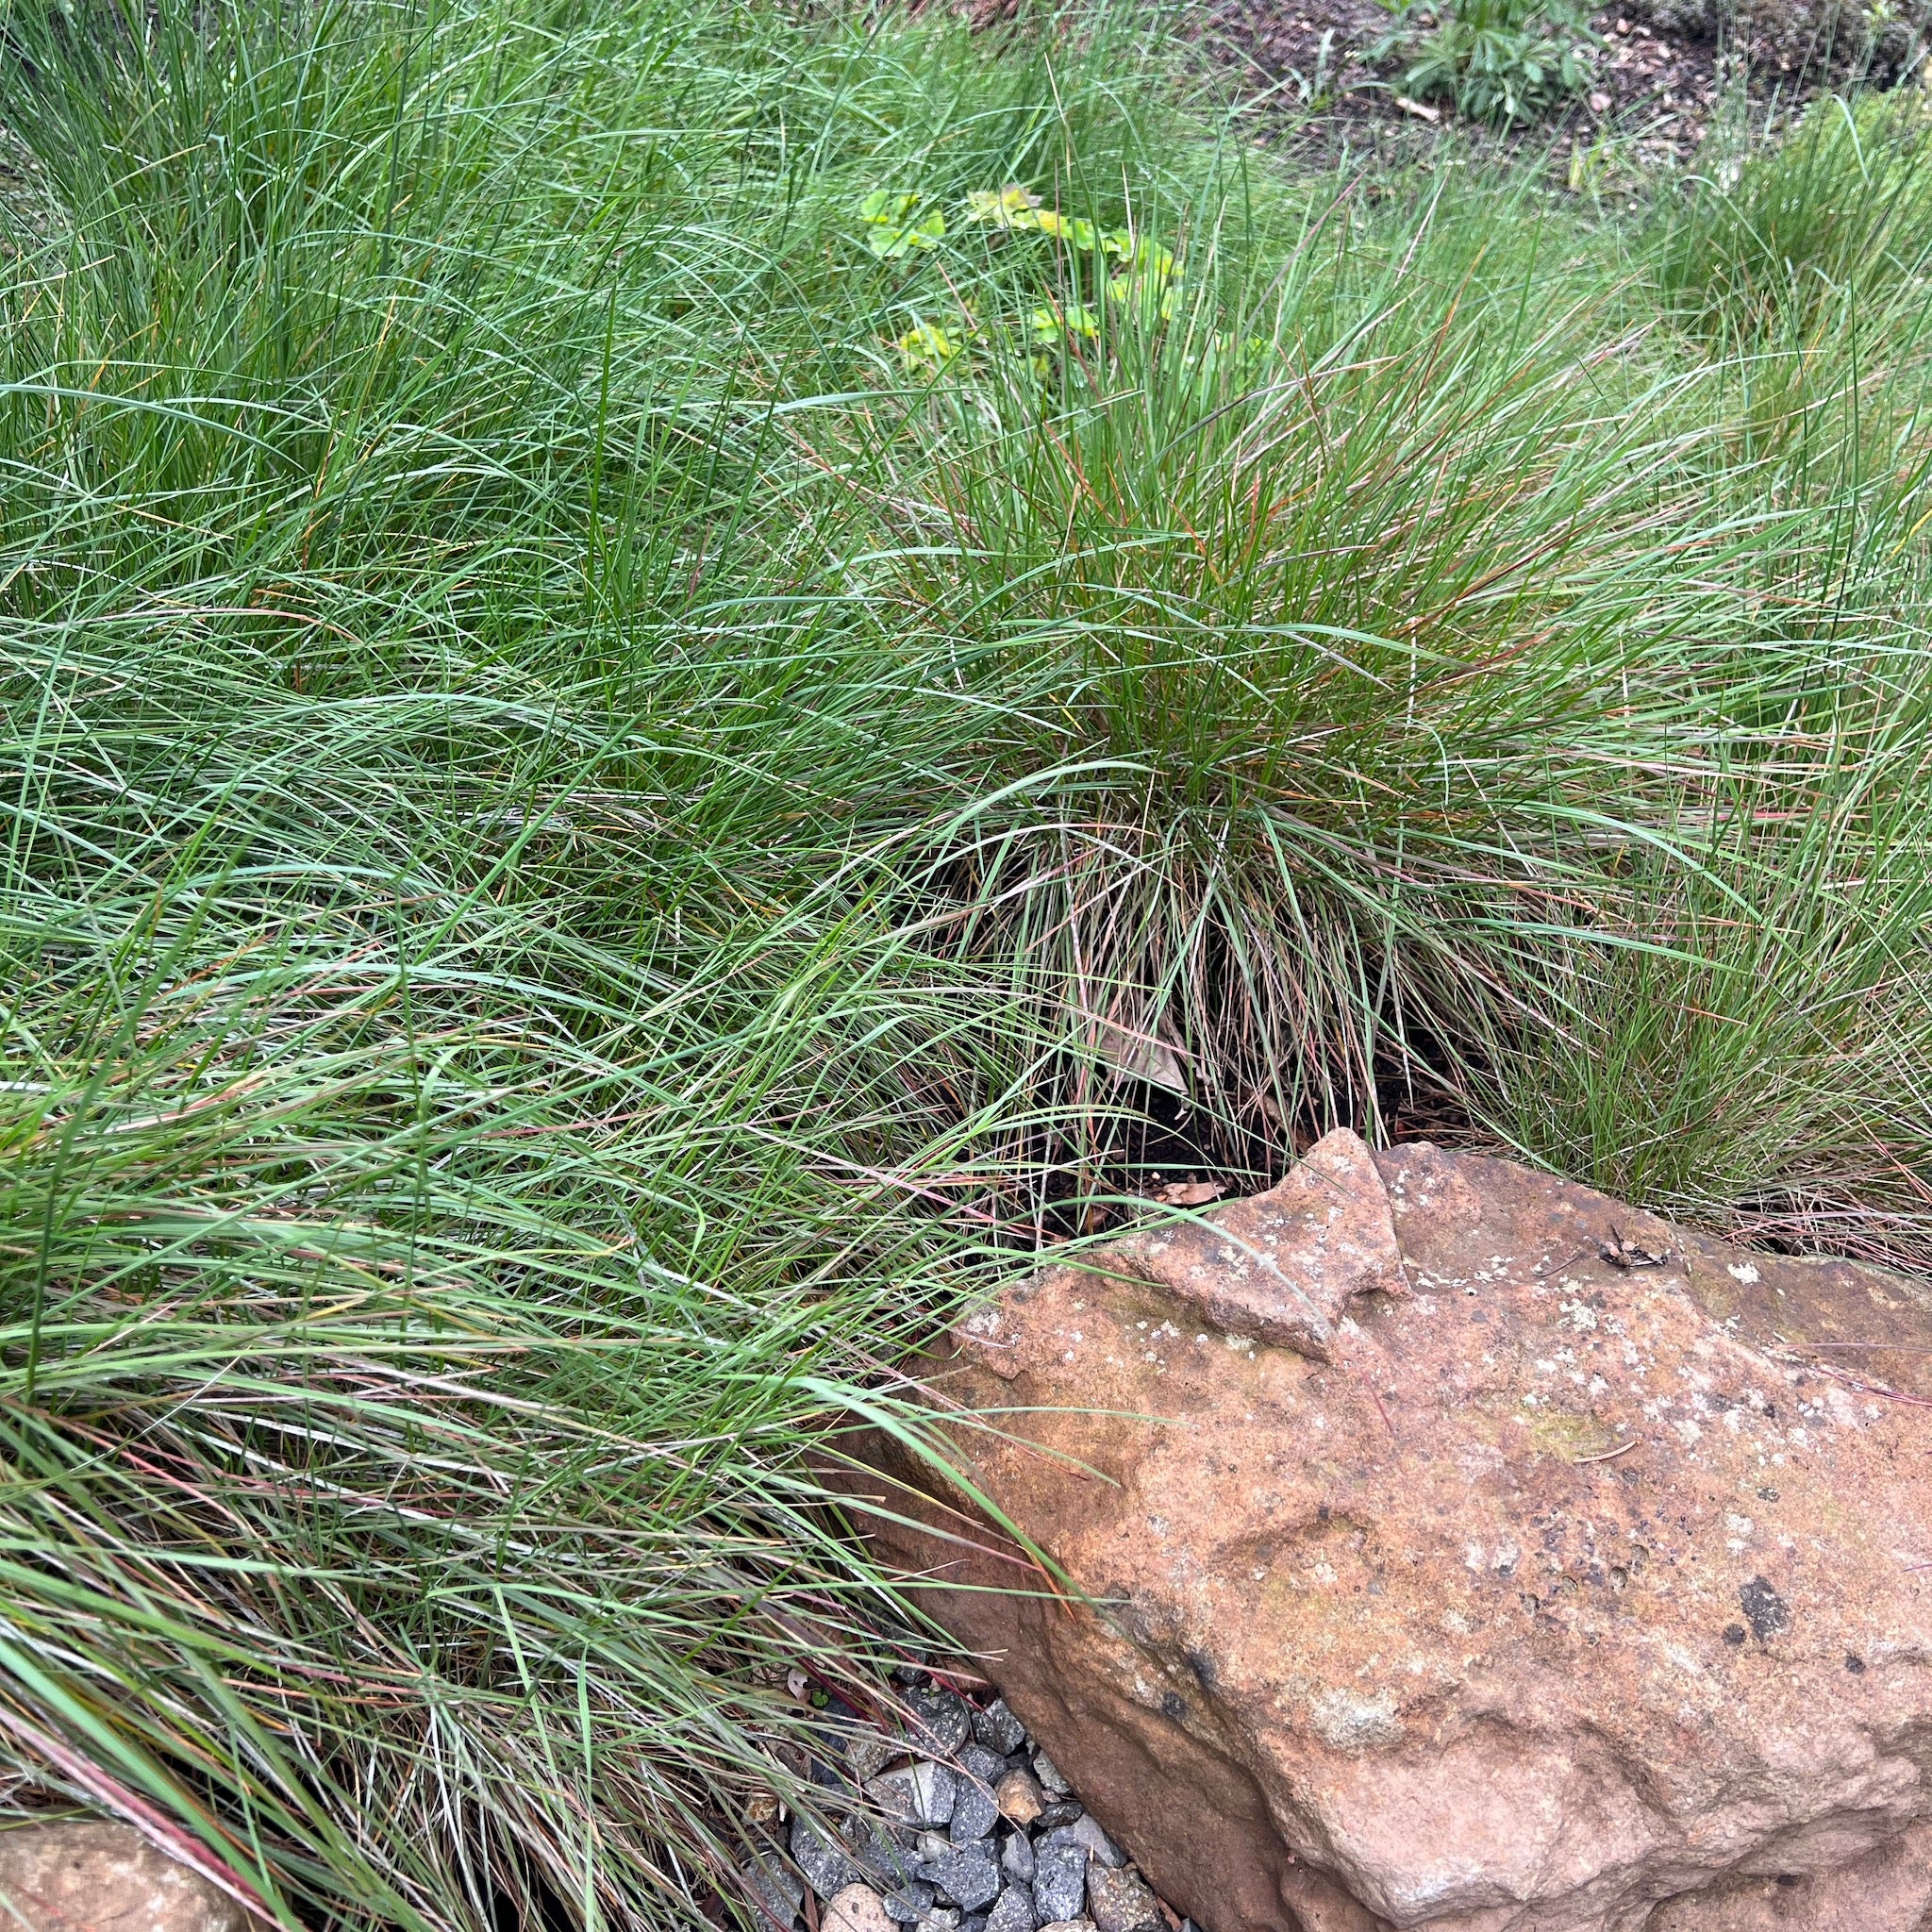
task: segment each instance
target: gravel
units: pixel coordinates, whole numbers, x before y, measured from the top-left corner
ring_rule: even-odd
[[[969,1775],[990,1786],[996,1786],[1009,1770],[1007,1756],[977,1742],[970,1742],[961,1747],[957,1756],[959,1768]]]
[[[1036,1777],[1027,1770],[1013,1770],[1000,1779],[995,1790],[995,1800],[999,1812],[1014,1824],[1023,1827],[1035,1824],[1045,1808],[1044,1795]]]
[[[810,1822],[801,1817],[793,1822],[790,1841],[791,1856],[807,1884],[819,1899],[829,1899],[861,1878],[860,1868],[846,1852]]]
[[[1092,1864],[1087,1873],[1087,1900],[1089,1913],[1100,1932],[1163,1932],[1161,1915],[1153,1892],[1136,1874]]]
[[[949,1823],[957,1796],[957,1777],[946,1766],[924,1759],[910,1765],[886,1772],[869,1780],[863,1788],[886,1818],[895,1823],[936,1827]]]
[[[952,1757],[966,1741],[970,1729],[970,1711],[963,1700],[948,1690],[937,1686],[912,1691],[906,1702],[913,1717],[915,1733],[924,1747],[938,1757]]]
[[[998,1822],[1000,1809],[991,1790],[981,1781],[971,1777],[958,1779],[950,1824],[950,1836],[954,1845],[964,1845],[984,1840]]]
[[[1085,1903],[1087,1849],[1074,1844],[1042,1842],[1035,1846],[1036,1869],[1032,1883],[1037,1907],[1048,1922],[1070,1920],[1079,1915]]]
[[[744,1868],[744,1881],[774,1927],[800,1932],[807,1886],[817,1902],[820,1932],[1167,1932],[1162,1907],[1122,1849],[1083,1807],[1069,1781],[1000,1698],[977,1707],[923,1668],[895,1668],[904,1732],[854,1727],[841,1738],[826,1732],[829,1765],[812,1769],[833,1810],[831,1824],[795,1817],[789,1835],[790,1862],[763,1854]]]
[[[915,1924],[936,1905],[936,1891],[930,1884],[914,1880],[885,1894],[884,1905],[887,1914],[897,1923]]]
[[[994,1699],[991,1704],[972,1713],[970,1722],[974,1736],[979,1743],[1004,1756],[1020,1751],[1027,1743],[1027,1733],[1002,1699]]]
[[[1118,1869],[1128,1863],[1125,1856],[1108,1838],[1096,1820],[1083,1812],[1074,1822],[1044,1831],[1036,1838],[1037,1846],[1070,1844],[1080,1847],[1092,1858],[1105,1867]]]
[[[935,1886],[942,1898],[969,1911],[991,1903],[999,1892],[1001,1881],[999,1870],[989,1850],[974,1848],[926,1860],[919,1866],[919,1877]]]
[[[775,1857],[762,1856],[753,1858],[743,1869],[743,1876],[749,1889],[775,1923],[789,1924],[803,1906],[804,1890],[798,1880]]]
[[[1032,1755],[1034,1771],[1044,1791],[1055,1800],[1064,1800],[1072,1796],[1072,1787],[1045,1751],[1036,1747]]]
[[[863,1884],[853,1884],[840,1890],[826,1902],[820,1920],[821,1932],[893,1932],[893,1923],[887,1914],[883,1901],[878,1894]]]
[[[1035,1932],[1038,1921],[1033,1896],[1029,1887],[1023,1883],[1009,1883],[1000,1893],[988,1917],[986,1932]]]

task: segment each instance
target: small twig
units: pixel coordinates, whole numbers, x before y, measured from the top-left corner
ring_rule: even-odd
[[[1633,1438],[1612,1449],[1590,1456],[1574,1458],[1574,1466],[1607,1461],[1617,1457],[1639,1445],[1642,1439]]]

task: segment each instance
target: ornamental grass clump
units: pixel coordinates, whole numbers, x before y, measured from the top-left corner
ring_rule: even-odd
[[[1522,175],[1300,175],[1167,91],[1143,21],[1115,10],[1058,28],[608,0],[269,11],[193,4],[126,18],[15,5],[1,108],[36,184],[0,258],[0,1748],[9,1816],[71,1803],[127,1816],[290,1928],[758,1925],[758,1869],[823,1714],[794,1681],[866,1693],[918,1594],[873,1567],[821,1477],[828,1430],[858,1412],[896,1429],[907,1359],[973,1294],[1054,1241],[1141,1213],[1166,1170],[1122,1157],[1157,1101],[1206,1187],[1268,1174],[1324,1126],[1438,1134],[1516,1152],[1737,1236],[1923,1261],[1927,1242],[1925,365],[1904,216],[1876,259],[1799,301],[1708,201],[1606,227]]]

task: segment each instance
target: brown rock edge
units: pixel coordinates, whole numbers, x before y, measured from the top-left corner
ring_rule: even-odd
[[[1919,1932],[1932,1894],[1932,1293],[1878,1269],[1747,1254],[1515,1164],[1414,1144],[1379,1154],[1338,1132],[1269,1194],[1039,1271],[974,1319],[929,1377],[934,1410],[999,1411],[1000,1432],[945,1425],[958,1467],[1074,1587],[1054,1585],[1020,1546],[874,1437],[865,1450],[889,1481],[858,1485],[933,1531],[871,1518],[883,1554],[932,1582],[927,1607],[967,1645],[1160,1891],[1211,1931],[1748,1932],[1771,1926]]]
[[[202,1877],[160,1850],[130,1825],[106,1820],[75,1819],[43,1824],[28,1823],[0,1828],[0,1927],[6,1932],[242,1932],[249,1914]]]

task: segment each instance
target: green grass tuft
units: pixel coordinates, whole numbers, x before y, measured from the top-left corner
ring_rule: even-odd
[[[974,35],[960,24],[616,1],[372,5],[291,14],[168,4],[144,21],[15,5],[3,115],[32,154],[37,198],[0,262],[0,974],[6,1064],[0,1087],[0,1726],[16,1804],[100,1804],[192,1838],[287,1926],[696,1925],[756,1846],[754,1794],[791,1788],[808,1711],[782,1690],[793,1661],[855,1686],[915,1610],[842,1537],[808,1468],[826,1424],[891,1394],[908,1349],[1053,1229],[1098,1224],[1137,1072],[1177,1080],[1224,1164],[1270,1171],[1326,1124],[1456,1133],[1748,1238],[1927,1262],[1926,442],[1916,108],[1830,104],[1741,176],[1604,221],[1525,170],[1309,176],[1173,90],[1149,20],[1115,9]]]

